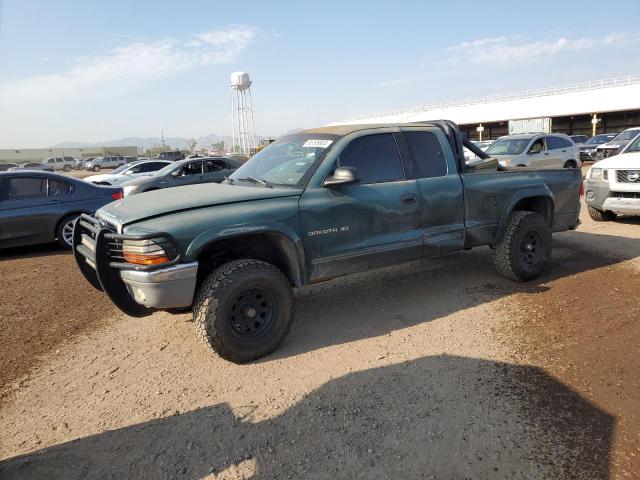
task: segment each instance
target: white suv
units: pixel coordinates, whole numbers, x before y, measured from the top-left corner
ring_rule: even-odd
[[[123,156],[105,156],[103,157],[97,157],[90,161],[85,162],[83,165],[86,170],[90,170],[96,172],[100,171],[103,168],[116,168],[125,164],[127,162]]]
[[[597,162],[592,166],[587,175],[585,198],[591,218],[597,221],[607,221],[614,220],[619,214],[640,216],[640,134],[619,154]]]

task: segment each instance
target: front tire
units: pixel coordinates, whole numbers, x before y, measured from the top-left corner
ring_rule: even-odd
[[[600,210],[590,206],[588,206],[588,212],[591,218],[595,221],[601,222],[612,221],[616,219],[617,217],[616,213],[610,211],[606,211]]]
[[[199,288],[193,307],[193,316],[202,340],[221,357],[235,363],[245,363],[267,355],[275,350],[287,334],[291,326],[293,309],[292,290],[288,281],[281,271],[269,263],[252,259],[240,259],[224,264],[208,276]]]
[[[63,218],[59,223],[56,229],[56,237],[58,242],[63,248],[67,249],[71,249],[73,244],[73,230],[76,219],[78,218],[80,214],[72,214]]]
[[[63,167],[63,171],[65,172],[69,172],[73,169],[72,168],[70,165],[66,165]]]
[[[100,167],[98,166],[93,166],[92,169],[93,172],[98,172],[100,171]]]
[[[577,167],[577,163],[571,159],[564,164],[564,168],[567,169],[576,169]]]
[[[495,247],[494,254],[494,263],[497,270],[501,275],[516,281],[525,281],[533,279],[541,275],[549,267],[552,249],[551,242],[551,231],[547,222],[543,216],[535,212],[523,211],[517,211],[512,213],[509,219],[503,236]]]

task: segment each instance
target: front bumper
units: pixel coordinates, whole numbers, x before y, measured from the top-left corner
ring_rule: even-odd
[[[130,316],[139,317],[149,315],[155,309],[179,308],[188,307],[192,304],[196,283],[198,266],[198,262],[180,263],[179,255],[171,262],[159,268],[132,265],[124,262],[119,257],[117,247],[125,239],[139,240],[146,236],[136,236],[117,234],[107,225],[92,217],[83,214],[77,220],[74,229],[73,251],[78,266],[85,277],[96,289],[104,291],[119,309]],[[154,236],[161,235],[166,238],[166,234],[154,234]]]
[[[126,270],[120,270],[120,278],[128,287],[130,293],[136,302],[147,307],[161,309],[187,307],[192,304],[196,283],[198,267],[198,262],[178,264],[150,271]]]
[[[603,210],[611,211],[617,214],[626,215],[640,215],[640,198],[608,197],[604,202],[603,206]]]

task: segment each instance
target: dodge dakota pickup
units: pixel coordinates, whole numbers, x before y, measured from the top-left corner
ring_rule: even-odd
[[[574,169],[536,170],[523,168],[505,171],[491,158],[462,136],[455,123],[444,120],[411,124],[350,125],[316,128],[280,138],[254,156],[220,184],[201,184],[146,193],[112,203],[98,210],[96,215],[79,217],[74,230],[74,254],[80,270],[94,287],[105,292],[122,311],[132,316],[146,316],[156,310],[191,309],[201,338],[222,357],[239,364],[270,354],[284,339],[293,320],[292,289],[348,274],[424,258],[437,257],[483,245],[492,246],[496,270],[516,282],[536,278],[550,265],[551,233],[575,228],[579,224],[581,172]],[[473,161],[465,162],[463,146],[478,155]]]

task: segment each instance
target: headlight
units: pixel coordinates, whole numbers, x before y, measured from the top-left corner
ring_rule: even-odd
[[[602,173],[603,169],[601,168],[594,168],[592,167],[590,171],[589,178],[595,180],[601,180],[602,178]]]
[[[161,240],[157,241],[155,239],[139,240],[125,240],[122,241],[122,255],[124,260],[129,263],[141,265],[154,265],[166,263],[171,261],[171,256],[175,256],[175,252],[166,252],[174,249]]]
[[[134,191],[136,187],[132,185],[128,186],[124,186],[123,189],[124,196],[130,195],[129,194],[133,191]]]

